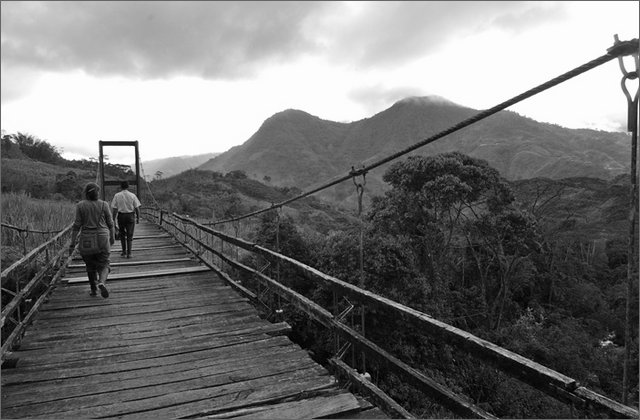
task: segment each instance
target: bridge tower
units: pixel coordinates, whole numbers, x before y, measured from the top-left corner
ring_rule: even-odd
[[[99,184],[101,191],[101,196],[102,200],[105,200],[105,186],[119,186],[123,180],[105,180],[103,147],[108,146],[123,146],[134,147],[135,151],[135,179],[127,179],[126,181],[136,186],[136,194],[140,199],[140,165],[138,141],[100,141],[99,143],[99,173],[100,175]]]

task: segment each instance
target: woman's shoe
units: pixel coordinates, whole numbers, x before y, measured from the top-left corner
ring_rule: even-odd
[[[109,297],[109,293],[105,285],[100,283],[98,287],[100,288],[101,295],[103,298],[107,298]]]

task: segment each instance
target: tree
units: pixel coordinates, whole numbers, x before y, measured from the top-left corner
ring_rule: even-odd
[[[233,179],[246,179],[247,177],[246,173],[244,171],[240,170],[235,170],[228,172],[225,176],[225,177]]]
[[[412,156],[405,160],[392,165],[382,178],[391,185],[392,189],[382,198],[374,198],[369,218],[380,231],[410,237],[423,256],[424,268],[431,278],[436,279],[443,275],[443,270],[447,268],[448,250],[460,237],[457,230],[463,217],[469,217],[486,209],[494,211],[513,200],[511,192],[496,170],[483,161],[455,152],[432,157]]]
[[[24,155],[34,160],[50,163],[57,163],[64,159],[61,157],[58,149],[47,142],[38,138],[38,137],[29,134],[18,132],[19,133],[7,135],[9,139],[17,144]]]
[[[66,175],[60,175],[56,177],[55,192],[70,200],[77,200],[81,198],[81,194],[82,188],[81,182],[78,178],[77,174],[73,171],[68,171]]]
[[[163,172],[159,170],[155,172],[155,176],[154,180],[161,180],[163,176]]]
[[[485,316],[488,328],[498,329],[500,327],[507,299],[513,288],[513,281],[517,279],[521,283],[526,282],[533,270],[533,266],[529,258],[532,253],[538,251],[540,247],[536,241],[535,221],[529,214],[515,209],[505,209],[498,213],[486,213],[476,218],[467,218],[464,231],[469,251],[473,258],[480,278],[481,295],[484,300]]]
[[[383,197],[373,199],[373,208],[367,217],[377,231],[409,240],[407,249],[415,252],[419,271],[424,274],[431,287],[444,293],[456,293],[470,301],[479,300],[480,308],[467,307],[464,303],[457,303],[456,307],[464,317],[479,309],[484,313],[485,325],[494,328],[499,327],[509,303],[515,280],[526,282],[531,265],[527,258],[536,248],[535,220],[527,213],[514,208],[514,197],[506,181],[485,161],[454,152],[430,157],[412,156],[391,166],[382,178],[393,187]],[[465,269],[469,257],[471,270]]]

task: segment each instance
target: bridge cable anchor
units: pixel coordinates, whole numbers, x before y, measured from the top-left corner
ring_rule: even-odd
[[[623,58],[623,55],[618,55],[618,62],[622,73],[621,86],[623,92],[627,100],[628,110],[627,131],[630,132],[637,130],[637,122],[638,102],[640,90],[640,85],[636,90],[633,99],[626,85],[626,80],[634,80],[638,79],[640,70],[640,62],[637,39],[636,38],[635,50],[624,55],[631,55],[633,56],[635,64],[635,71],[627,71]],[[614,37],[614,48],[618,45],[623,45],[631,41],[620,42],[617,33]]]

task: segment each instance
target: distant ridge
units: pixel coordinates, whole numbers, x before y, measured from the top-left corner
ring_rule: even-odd
[[[154,179],[157,172],[162,172],[162,177],[167,177],[172,176],[190,169],[196,168],[205,162],[221,153],[206,153],[204,154],[179,156],[145,161],[143,163],[143,167],[146,176],[150,179]]]
[[[349,123],[341,123],[322,119],[300,110],[289,109],[275,114],[263,122],[259,129],[244,143],[202,164],[199,168],[223,172],[242,170],[250,177],[261,180],[266,177],[274,184],[304,188],[336,176],[348,173],[349,169],[364,162],[371,162],[415,143],[475,115],[477,110],[459,105],[439,96],[404,98],[371,117]],[[539,122],[510,111],[502,111],[497,114],[413,152],[412,154],[432,155],[453,150],[486,160],[506,178],[512,180],[546,177],[554,179],[570,177],[590,177],[609,179],[627,171],[629,137],[624,133],[615,133],[586,129],[571,129],[552,124]],[[367,175],[368,189],[376,194],[385,188],[381,179],[385,168],[379,168]],[[333,199],[340,200],[353,192],[346,186],[335,190]]]

